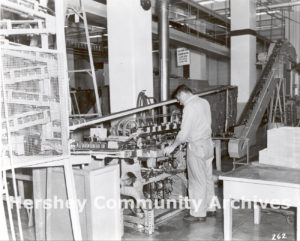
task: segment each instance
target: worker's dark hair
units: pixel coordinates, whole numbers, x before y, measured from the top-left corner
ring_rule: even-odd
[[[174,91],[172,96],[174,97],[172,98],[176,98],[181,92],[189,93],[193,93],[191,89],[185,85],[184,84],[179,86],[178,86],[175,91]]]

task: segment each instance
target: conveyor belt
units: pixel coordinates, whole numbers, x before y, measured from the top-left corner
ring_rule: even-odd
[[[249,122],[251,115],[255,109],[256,105],[260,102],[261,92],[263,90],[264,86],[268,85],[268,82],[272,81],[272,75],[271,77],[272,70],[280,52],[282,43],[278,42],[275,46],[271,55],[262,73],[259,81],[258,81],[245,109],[240,119],[240,124],[246,124]]]
[[[269,104],[277,83],[280,78],[284,78],[282,68],[283,70],[283,64],[288,61],[295,61],[295,50],[293,46],[287,41],[278,41],[275,45],[266,65],[256,86],[252,93],[250,98],[240,119],[239,124],[235,129],[235,133],[236,139],[230,140],[229,145],[229,153],[231,157],[236,158],[240,158],[246,155],[246,140],[248,140],[250,145],[251,144],[265,112]]]

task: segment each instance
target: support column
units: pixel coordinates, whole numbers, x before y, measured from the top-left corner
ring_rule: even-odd
[[[287,17],[285,20],[285,38],[289,40],[289,41],[295,48],[297,55],[297,61],[299,64],[300,60],[300,56],[299,58],[300,52],[300,39],[299,26],[298,22],[300,21],[300,6],[294,6],[292,11],[288,15],[287,13]],[[300,78],[299,74],[292,73],[294,72],[294,70],[291,74],[291,83],[295,85],[293,86],[294,92],[294,94],[299,96],[300,94]]]
[[[152,18],[151,9],[145,11],[142,7],[139,0],[121,1],[111,0],[107,2],[107,24],[108,28],[109,68],[110,90],[110,99],[111,113],[120,111],[131,108],[136,107],[138,93],[143,90],[146,90],[146,95],[153,96],[153,78],[152,55]]]
[[[255,32],[256,24],[256,0],[231,0],[231,85],[235,85],[238,86],[238,101],[237,118],[238,120],[247,102],[256,83],[256,30]]]

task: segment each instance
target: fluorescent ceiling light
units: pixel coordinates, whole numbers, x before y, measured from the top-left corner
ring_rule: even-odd
[[[255,14],[259,16],[260,15],[266,15],[268,13],[264,12],[258,12]]]
[[[227,0],[209,0],[200,2],[198,3],[201,5],[213,4],[215,2],[220,2],[218,3],[223,2],[225,2]]]
[[[281,11],[277,10],[273,10],[275,11],[270,11],[266,12],[269,14],[278,13]]]
[[[266,26],[268,25],[264,26],[256,27],[256,29],[264,30],[269,29],[276,29],[281,28],[285,25],[280,26],[278,25],[273,26],[271,25]]]
[[[93,25],[90,27],[94,28],[103,29],[107,29],[105,27],[99,26],[95,26]]]
[[[264,12],[266,11],[262,12],[257,12],[256,15],[262,15],[271,14],[278,13],[281,11],[277,10],[273,10],[275,11],[270,11]]]
[[[215,1],[212,0],[207,1],[199,2],[200,5],[204,5],[211,4]]]
[[[103,36],[101,35],[93,35],[95,36],[90,36],[90,38],[101,38]]]

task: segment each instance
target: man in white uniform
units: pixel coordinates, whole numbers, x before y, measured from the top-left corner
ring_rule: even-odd
[[[194,95],[190,89],[185,85],[181,85],[175,90],[175,95],[180,104],[184,106],[182,120],[181,129],[176,138],[173,144],[165,148],[164,152],[167,156],[174,151],[174,149],[182,143],[188,142],[187,152],[188,186],[189,198],[191,201],[190,215],[184,217],[184,220],[190,222],[204,222],[207,216],[211,217],[216,215],[216,211],[214,207],[209,209],[209,205],[215,193],[212,172],[212,162],[214,153],[213,144],[211,137],[211,112],[209,103],[204,99]]]

